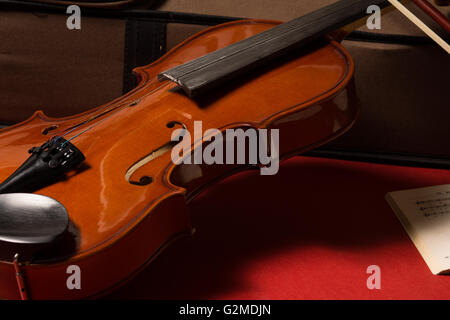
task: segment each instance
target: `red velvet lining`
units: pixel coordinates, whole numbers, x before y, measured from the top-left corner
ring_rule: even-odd
[[[142,273],[126,285],[109,296],[115,298],[168,299],[450,299],[450,276],[435,276],[430,271],[384,198],[385,192],[450,183],[450,171],[444,170],[414,168],[305,157],[296,157],[283,163],[278,174],[274,176],[260,176],[259,171],[240,173],[212,187],[189,205],[197,232],[193,237],[180,240],[168,248]],[[368,265],[378,265],[381,269],[381,290],[369,290],[365,282],[369,276],[366,272]]]

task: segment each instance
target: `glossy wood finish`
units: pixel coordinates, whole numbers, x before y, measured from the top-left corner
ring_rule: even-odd
[[[166,125],[176,120],[192,132],[194,120],[203,120],[203,129],[246,127],[280,129],[280,154],[284,158],[327,142],[346,131],[356,119],[358,109],[352,89],[353,62],[348,54],[337,42],[327,42],[298,52],[218,90],[213,94],[194,101],[190,99],[172,82],[156,80],[158,73],[273,27],[276,22],[254,20],[228,23],[208,29],[190,38],[153,64],[135,70],[141,81],[137,88],[107,105],[76,116],[60,119],[49,118],[41,112],[36,112],[29,120],[0,131],[0,181],[5,179],[28,157],[27,150],[44,142],[52,135],[61,134],[64,130],[101,113],[107,108],[117,107],[116,111],[96,119],[94,127],[72,141],[86,156],[85,167],[64,180],[36,192],[56,199],[67,208],[72,224],[73,248],[23,267],[30,296],[35,299],[84,298],[99,294],[123,281],[156,256],[160,249],[178,236],[191,233],[190,220],[186,210],[186,201],[209,183],[238,169],[236,166],[220,165],[207,166],[187,165],[176,166],[171,162],[170,151],[134,171],[129,180],[138,181],[144,176],[151,176],[154,182],[144,186],[131,184],[124,176],[130,168],[153,151],[168,143],[173,130]],[[0,299],[14,299],[19,297],[12,261],[0,261]],[[80,266],[82,273],[82,290],[68,290],[66,286],[66,267],[74,264]],[[71,133],[69,137],[84,131],[85,126]]]

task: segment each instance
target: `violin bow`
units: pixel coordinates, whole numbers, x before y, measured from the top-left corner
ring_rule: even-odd
[[[395,0],[388,0],[391,4],[411,21],[424,32],[439,45],[449,54],[450,54],[450,48],[449,44],[445,41],[437,34],[423,22],[417,17],[400,2],[401,1]]]
[[[450,33],[450,23],[449,19],[448,19],[427,0],[413,0],[414,3],[434,20],[449,33]]]

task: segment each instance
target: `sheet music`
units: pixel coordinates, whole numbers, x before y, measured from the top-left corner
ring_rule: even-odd
[[[386,195],[386,199],[391,206],[431,270],[435,274],[439,274],[450,273],[450,185],[444,185],[415,189],[391,192]]]

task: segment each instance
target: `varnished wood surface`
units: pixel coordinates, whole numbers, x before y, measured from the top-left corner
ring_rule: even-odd
[[[170,151],[135,171],[130,179],[137,180],[143,176],[151,176],[154,182],[145,186],[131,185],[124,176],[132,165],[169,141],[173,130],[166,125],[173,121],[184,124],[192,133],[194,120],[203,120],[203,130],[210,128],[224,129],[239,127],[270,128],[280,129],[280,155],[286,157],[322,144],[343,133],[355,120],[358,110],[350,83],[353,73],[353,61],[338,43],[325,43],[306,50],[302,50],[287,58],[243,78],[199,100],[188,99],[173,82],[159,82],[156,77],[160,72],[226,46],[273,27],[277,23],[266,21],[231,22],[211,28],[190,38],[153,64],[135,69],[141,81],[136,89],[105,106],[98,107],[89,112],[61,119],[52,119],[39,112],[27,121],[0,131],[0,180],[4,180],[28,157],[27,150],[46,141],[49,137],[103,112],[107,108],[118,107],[119,112],[113,112],[94,120],[95,127],[71,141],[86,155],[85,167],[64,180],[36,192],[54,198],[67,208],[72,223],[73,249],[23,267],[30,295],[34,299],[57,298],[83,298],[95,295],[123,281],[156,255],[162,247],[178,236],[190,232],[191,226],[184,199],[192,197],[207,184],[237,168],[221,165],[193,167],[186,165],[176,166],[171,162]],[[0,261],[0,298],[13,299],[19,297],[12,262]],[[73,264],[79,265],[83,273],[82,290],[68,290],[66,286],[66,267]],[[42,132],[52,125],[58,128],[45,136]],[[68,138],[82,132],[86,126],[73,131]],[[189,172],[200,169],[201,175],[194,176]]]

